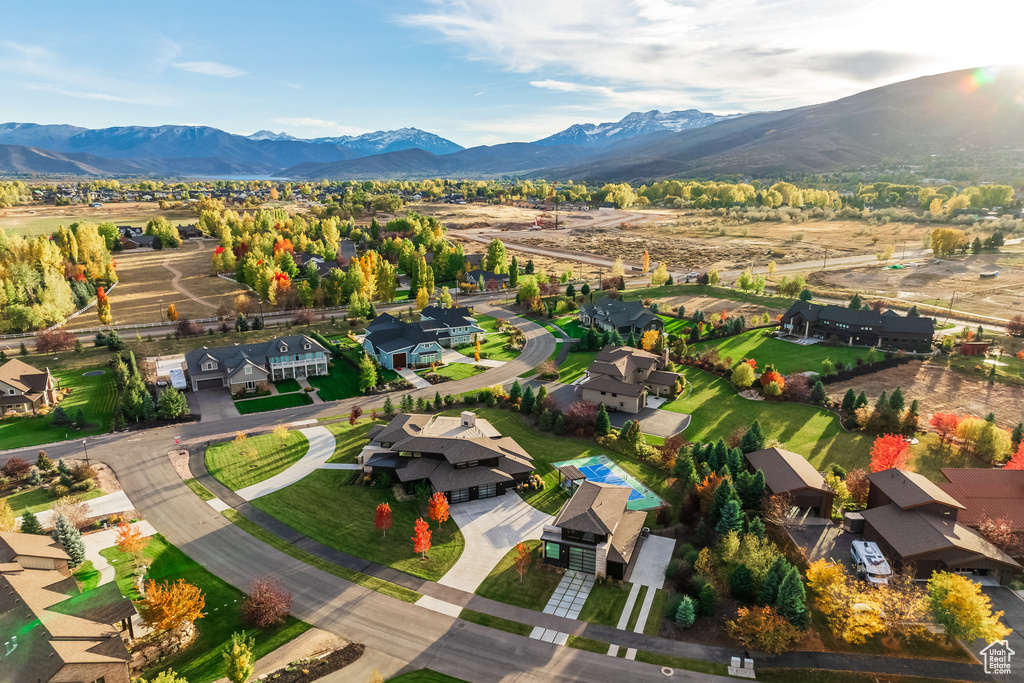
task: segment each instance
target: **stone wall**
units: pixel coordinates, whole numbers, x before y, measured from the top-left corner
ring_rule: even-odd
[[[160,661],[189,647],[196,638],[197,633],[194,622],[178,629],[157,634],[138,641],[132,646],[130,668],[132,676],[136,676],[149,669]]]

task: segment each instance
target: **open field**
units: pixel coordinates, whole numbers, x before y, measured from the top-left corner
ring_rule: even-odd
[[[100,208],[78,205],[60,207],[48,205],[17,206],[0,210],[0,227],[11,233],[17,233],[26,235],[49,234],[55,232],[60,225],[68,226],[75,222],[112,222],[118,225],[129,225],[142,228],[150,220],[161,215],[174,225],[195,223],[196,217],[192,211],[185,209],[162,211],[156,202],[141,203],[129,202],[105,204]]]
[[[248,438],[243,441],[232,441],[211,446],[207,449],[205,457],[207,468],[212,476],[230,489],[236,491],[269,478],[283,471],[306,454],[308,447],[308,440],[299,430],[290,430],[287,437],[283,442],[271,433]]]
[[[858,357],[866,362],[869,348],[840,346],[830,347],[819,344],[803,346],[766,336],[764,328],[749,331],[730,337],[693,344],[694,349],[699,351],[711,347],[716,347],[721,358],[731,357],[734,365],[739,363],[745,358],[752,358],[756,360],[758,369],[763,370],[768,363],[775,364],[777,371],[783,374],[799,373],[808,371],[821,372],[823,360],[830,359],[837,365],[855,363]],[[883,360],[883,354],[875,352],[875,360]]]

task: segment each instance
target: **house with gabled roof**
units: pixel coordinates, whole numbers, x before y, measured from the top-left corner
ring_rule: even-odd
[[[636,413],[645,408],[648,393],[658,396],[670,395],[679,375],[665,370],[667,363],[667,353],[657,354],[627,346],[614,346],[608,345],[597,353],[587,372],[587,379],[580,384],[583,399],[598,404],[604,404],[608,410]]]
[[[395,370],[441,362],[443,351],[437,331],[429,326],[425,327],[418,322],[404,322],[386,313],[377,316],[367,327],[362,346],[365,351],[376,358],[383,367]]]
[[[486,332],[480,327],[472,316],[468,307],[450,307],[442,305],[426,306],[420,313],[421,319],[421,327],[437,334],[438,342],[444,347],[453,347],[459,344],[475,342],[476,335],[485,336]]]
[[[322,345],[306,335],[290,335],[273,339],[262,343],[195,349],[185,354],[186,368],[192,391],[228,387],[232,394],[246,393],[268,388],[268,383],[288,378],[300,378],[328,374],[330,354]]]
[[[857,310],[831,304],[825,305],[796,300],[781,318],[781,328],[790,334],[812,339],[835,340],[846,345],[873,346],[890,349],[914,351],[927,351],[931,349],[934,332],[934,319],[925,317],[903,316],[889,309],[883,313],[865,308]]]
[[[37,413],[40,408],[54,405],[57,401],[57,392],[59,388],[59,381],[52,376],[48,368],[41,371],[18,359],[11,359],[0,366],[0,413],[10,410]]]
[[[595,326],[608,331],[617,331],[624,337],[633,334],[638,340],[645,331],[656,330],[660,332],[664,330],[664,321],[639,301],[626,301],[605,297],[595,303],[585,303],[580,306],[578,317],[580,324],[585,327]]]
[[[781,448],[773,447],[745,454],[745,458],[751,470],[763,472],[767,493],[774,495],[791,495],[793,506],[802,509],[808,509],[814,514],[823,519],[830,519],[835,493],[828,485],[822,475],[803,456]]]

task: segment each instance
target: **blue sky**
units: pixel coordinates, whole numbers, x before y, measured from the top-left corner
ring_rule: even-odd
[[[265,128],[304,137],[349,134],[411,126],[437,133],[465,146],[537,139],[574,123],[616,120],[632,110],[697,108],[720,113],[775,109],[825,101],[914,76],[994,63],[1024,62],[1016,21],[991,22],[966,32],[942,3],[901,0],[878,2],[787,0],[433,0],[379,2],[340,0],[335,2],[19,3],[5,7],[0,49],[0,120],[103,127],[121,125],[202,124],[245,135]],[[994,0],[972,2],[971,16],[998,16],[1014,5]]]

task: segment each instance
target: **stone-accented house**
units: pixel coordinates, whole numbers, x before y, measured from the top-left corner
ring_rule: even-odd
[[[545,526],[542,533],[543,555],[546,563],[576,571],[627,581],[642,542],[642,531],[646,518],[646,512],[627,510],[631,488],[589,481],[584,481],[576,490],[571,499],[564,504],[552,525]]]
[[[0,366],[0,413],[10,410],[37,413],[41,407],[49,407],[56,403],[59,383],[51,374],[48,368],[41,371],[18,359],[12,359]]]
[[[358,462],[374,477],[385,475],[410,493],[426,482],[433,492],[443,492],[452,504],[502,495],[530,477],[534,470],[531,457],[511,437],[502,437],[489,422],[467,411],[459,417],[399,414],[389,424],[375,426],[368,433],[369,443],[358,456]]]
[[[255,344],[195,349],[185,354],[186,367],[192,390],[229,387],[232,394],[245,393],[268,388],[268,383],[288,378],[298,378],[329,374],[328,363],[331,355],[320,343],[305,335],[290,335]]]
[[[486,332],[478,326],[468,307],[449,307],[433,305],[424,308],[420,313],[421,319],[420,326],[437,334],[438,342],[444,347],[453,347],[459,344],[474,342],[476,335],[485,336]]]
[[[792,335],[825,340],[833,339],[843,344],[862,346],[877,346],[881,348],[924,352],[931,350],[934,331],[934,322],[933,318],[902,316],[890,309],[882,313],[869,309],[855,310],[835,305],[824,305],[801,301],[796,301],[781,318],[781,328]]]
[[[379,314],[367,327],[362,349],[376,358],[383,367],[396,370],[441,362],[443,351],[437,324],[418,322],[404,322],[387,313]]]
[[[585,327],[595,326],[608,331],[618,331],[625,339],[631,332],[638,341],[645,331],[656,330],[660,332],[664,331],[664,320],[644,306],[640,301],[625,301],[606,297],[595,303],[585,303],[580,306],[578,317],[580,324]]]
[[[645,408],[648,393],[658,396],[670,395],[679,374],[663,370],[667,363],[667,353],[661,355],[626,346],[605,346],[595,357],[587,372],[587,379],[580,384],[582,399],[598,404],[604,404],[608,410],[636,413]]]
[[[861,514],[864,520],[864,540],[875,542],[890,561],[902,564],[911,563],[915,566],[917,579],[925,580],[938,571],[994,577],[1003,586],[1021,572],[1021,566],[974,530],[958,522],[958,515],[965,506],[938,486],[919,474],[896,469],[890,469],[869,474],[868,507]]]
[[[0,681],[42,683],[98,682],[107,683],[129,683],[129,658],[123,637],[131,637],[131,619],[137,614],[133,603],[121,595],[115,582],[109,582],[85,593],[81,592],[75,579],[70,576],[67,554],[48,537],[0,531],[0,628],[3,632],[4,647],[0,654]]]
[[[821,474],[803,456],[780,448],[774,447],[745,454],[745,458],[751,469],[763,471],[767,492],[773,495],[790,494],[795,508],[808,509],[822,519],[830,519],[835,493],[828,485]]]

